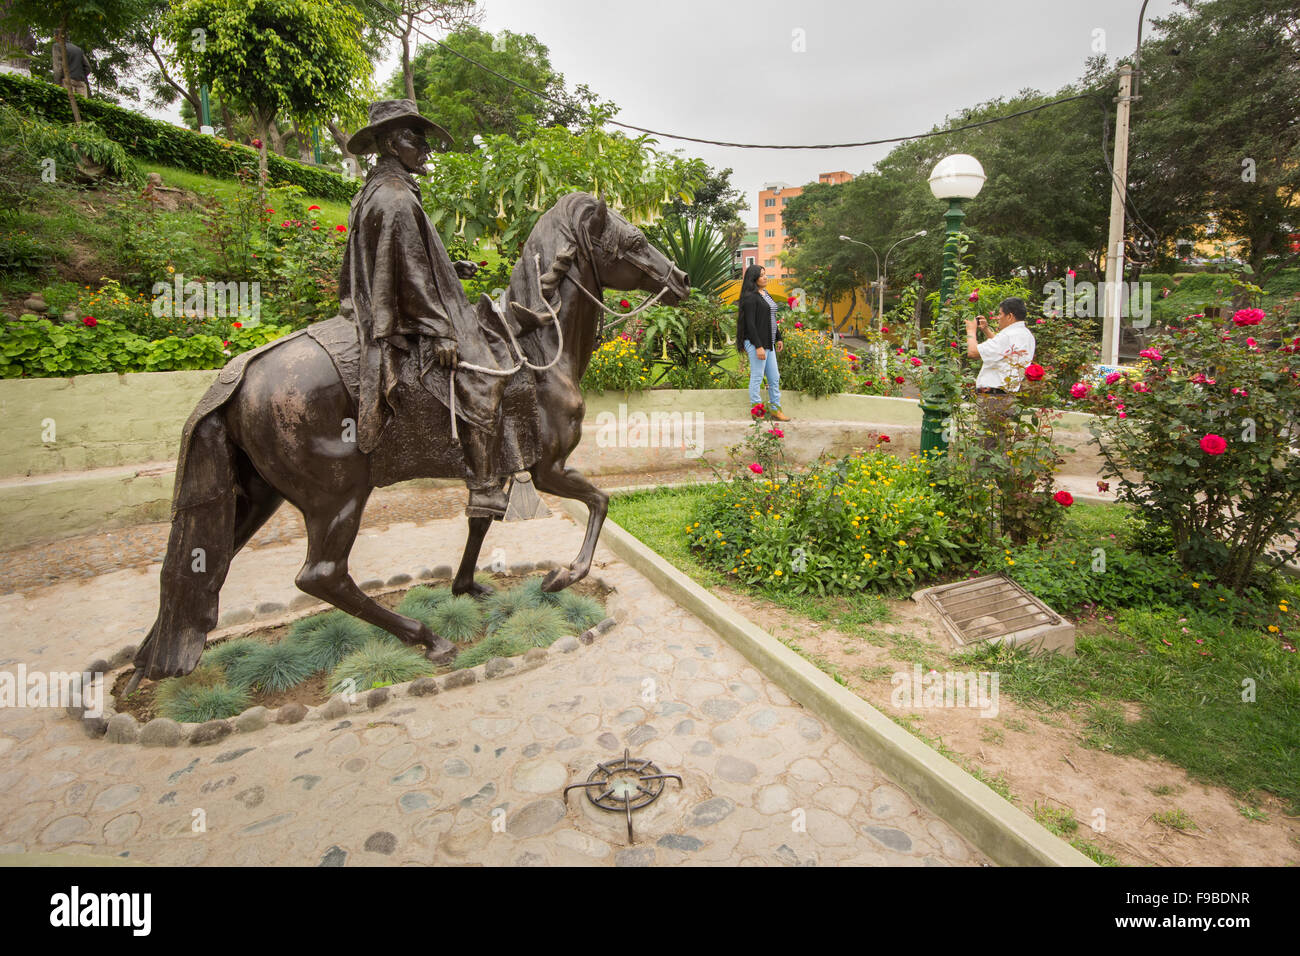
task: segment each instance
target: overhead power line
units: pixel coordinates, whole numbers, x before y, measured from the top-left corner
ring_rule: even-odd
[[[923,133],[855,142],[823,144],[759,144],[724,141],[664,132],[610,119],[604,121],[608,124],[661,138],[734,148],[783,150],[800,149],[838,149],[890,144],[947,135],[994,124],[1070,102],[1092,97],[1093,93],[1082,93],[1065,97],[1008,114],[950,128]],[[412,32],[481,70],[541,99],[560,105],[568,105],[552,95],[532,88],[480,62],[413,26]],[[393,14],[401,13],[381,0],[368,0],[372,5]]]

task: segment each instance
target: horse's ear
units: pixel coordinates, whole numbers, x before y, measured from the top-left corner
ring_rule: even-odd
[[[594,235],[599,235],[603,233],[607,225],[608,213],[608,206],[602,195],[598,200],[593,212],[589,229],[589,232]]]

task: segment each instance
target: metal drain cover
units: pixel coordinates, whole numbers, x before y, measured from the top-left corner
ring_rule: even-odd
[[[1074,655],[1074,626],[1017,583],[1003,574],[993,574],[952,584],[928,588],[912,596],[919,603],[924,601],[934,608],[958,646],[965,647],[989,641],[1015,646],[1024,645],[1034,650],[1052,650]]]
[[[682,780],[680,775],[663,773],[651,760],[631,757],[626,748],[622,759],[599,763],[589,776],[587,782],[569,785],[564,788],[563,794],[566,804],[568,791],[575,789],[585,789],[588,800],[602,810],[625,813],[629,844],[634,843],[632,812],[650,804],[662,794],[667,779],[675,779],[681,786]]]

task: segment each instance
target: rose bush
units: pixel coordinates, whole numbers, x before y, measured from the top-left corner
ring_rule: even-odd
[[[1105,477],[1119,478],[1119,498],[1137,506],[1149,532],[1167,539],[1185,568],[1242,594],[1261,565],[1276,567],[1296,556],[1300,531],[1300,456],[1296,455],[1300,423],[1300,324],[1283,309],[1270,316],[1254,308],[1240,310],[1227,320],[1190,316],[1156,338],[1139,376],[1096,393],[1090,401],[1101,416],[1092,428],[1106,462]]]

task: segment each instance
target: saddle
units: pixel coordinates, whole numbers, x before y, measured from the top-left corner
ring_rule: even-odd
[[[410,361],[403,363],[400,380],[394,394],[394,412],[382,430],[378,445],[370,455],[370,484],[379,487],[414,478],[447,478],[463,480],[469,476],[459,440],[452,437],[451,413],[420,381],[413,349]],[[525,366],[509,377],[501,400],[495,472],[503,476],[530,469],[540,459],[540,425],[535,374]],[[360,345],[355,324],[345,317],[339,316],[308,327],[304,332],[328,354],[348,392],[356,399],[360,388]],[[437,366],[426,374],[449,377],[449,369]]]

